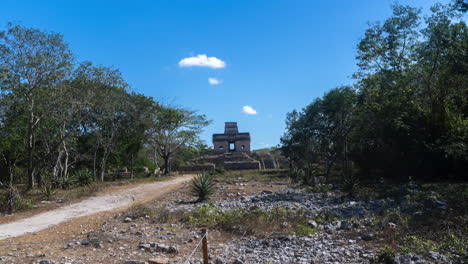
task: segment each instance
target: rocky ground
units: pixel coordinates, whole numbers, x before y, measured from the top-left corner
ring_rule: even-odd
[[[426,198],[424,206],[408,197],[400,199],[351,199],[329,186],[313,190],[300,188],[283,179],[245,179],[241,177],[219,179],[217,185],[218,192],[209,203],[193,203],[194,198],[190,196],[188,184],[167,196],[144,205],[136,204],[128,210],[103,219],[92,229],[83,228],[79,234],[75,234],[75,242],[43,245],[0,247],[0,263],[124,263],[128,264],[153,263],[201,263],[201,249],[197,249],[192,258],[185,262],[201,240],[200,227],[209,226],[209,241],[211,262],[216,264],[269,263],[376,263],[455,263],[464,256],[455,256],[436,251],[428,251],[423,254],[411,252],[399,252],[387,258],[391,252],[383,252],[381,248],[389,242],[389,237],[399,232],[400,224],[393,216],[400,213],[423,214],[423,210],[434,210],[440,213],[448,209],[447,203],[434,197]],[[401,193],[417,193],[418,186],[401,186]]]

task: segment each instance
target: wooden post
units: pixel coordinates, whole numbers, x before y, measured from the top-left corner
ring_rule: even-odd
[[[209,264],[208,251],[207,234],[207,229],[201,229],[202,234],[204,234],[204,236],[202,240],[203,259],[203,263],[205,264]]]

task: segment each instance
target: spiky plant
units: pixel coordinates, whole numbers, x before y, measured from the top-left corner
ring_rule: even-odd
[[[214,193],[215,189],[215,184],[214,184],[212,175],[207,174],[205,173],[201,173],[200,175],[194,176],[191,182],[191,190],[192,194],[198,197],[198,202],[204,201],[206,200]]]
[[[359,184],[359,176],[350,174],[346,175],[347,174],[343,175],[343,190],[349,197],[353,197]]]
[[[289,177],[291,178],[293,182],[297,182],[301,181],[304,175],[304,170],[296,167],[295,167],[291,169],[290,169],[289,173]]]
[[[48,201],[50,201],[56,193],[56,191],[50,183],[46,183],[42,189],[41,188],[41,192],[44,198]]]
[[[92,184],[94,181],[94,176],[92,172],[90,170],[86,169],[82,169],[75,172],[74,177],[75,178],[78,185],[81,186],[86,186]]]

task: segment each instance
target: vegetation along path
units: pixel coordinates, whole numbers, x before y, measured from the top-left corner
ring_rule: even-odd
[[[133,188],[125,189],[103,195],[92,197],[83,201],[27,218],[12,222],[0,225],[0,240],[23,235],[27,233],[40,231],[57,224],[80,217],[90,215],[101,212],[113,210],[126,207],[135,202],[143,202],[152,199],[153,197],[169,188],[190,180],[193,176],[189,175],[184,175],[172,179],[150,183],[142,184]]]

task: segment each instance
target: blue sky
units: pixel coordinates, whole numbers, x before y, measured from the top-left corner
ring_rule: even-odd
[[[88,60],[97,64],[119,67],[132,89],[161,101],[186,107],[207,115],[213,122],[201,136],[211,145],[211,134],[222,132],[225,121],[237,121],[241,132],[251,132],[253,149],[277,145],[285,127],[284,121],[286,113],[294,109],[301,109],[330,88],[354,82],[350,77],[356,69],[355,63],[356,45],[367,27],[367,22],[383,20],[390,15],[392,0],[332,0],[315,1],[277,0],[187,1],[170,0],[148,1],[102,1],[80,0],[34,1],[2,0],[0,8],[0,25],[2,29],[9,21],[50,31],[62,33],[79,61]],[[421,7],[426,11],[436,1],[426,0],[406,0],[398,3]],[[243,106],[250,106],[257,114],[243,114]],[[214,78],[220,82],[217,86],[209,83],[209,78]],[[180,63],[183,58],[196,58]],[[195,66],[200,64],[212,67]]]

